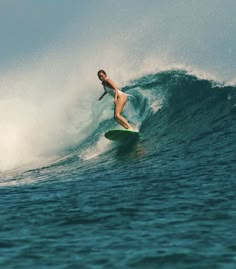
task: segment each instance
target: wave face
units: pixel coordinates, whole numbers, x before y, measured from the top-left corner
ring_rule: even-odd
[[[179,156],[193,158],[197,155],[201,161],[209,161],[209,158],[234,161],[233,153],[235,149],[235,120],[236,98],[235,87],[231,86],[225,86],[215,82],[197,78],[196,76],[187,74],[185,71],[179,71],[175,70],[146,76],[134,82],[133,88],[140,88],[144,93],[148,92],[155,97],[147,107],[146,115],[141,124],[141,130],[144,134],[147,140],[150,136],[150,151],[153,152],[153,145],[163,148],[178,152]],[[158,99],[162,103],[160,108],[154,106],[158,104]]]
[[[99,264],[101,268],[140,268],[217,268],[221,266],[231,269],[235,262],[235,195],[236,109],[236,88],[198,77],[183,70],[170,70],[152,74],[148,74],[131,81],[122,90],[131,95],[123,113],[140,131],[140,138],[132,143],[118,144],[106,140],[103,135],[106,130],[116,126],[112,116],[112,99],[104,99],[92,113],[95,120],[88,129],[87,136],[62,150],[60,158],[51,162],[23,172],[12,171],[1,176],[0,214],[1,218],[1,249],[4,249],[4,255],[0,260],[0,264],[5,268],[13,268],[12,252],[17,258],[18,268],[41,268],[45,266],[60,268],[64,265],[73,268],[91,268]]]
[[[234,160],[235,142],[235,130],[236,90],[234,86],[228,86],[212,81],[201,79],[182,70],[172,70],[148,75],[147,75],[133,81],[127,86],[122,89],[130,95],[130,103],[125,111],[126,116],[136,126],[140,129],[141,136],[137,146],[144,149],[143,158],[150,158],[156,161],[157,156],[162,158],[170,158],[172,153],[177,157],[184,160],[188,159],[207,163],[211,161],[215,163],[222,161],[233,164]],[[97,136],[106,131],[108,127],[114,125],[113,120],[105,120],[100,123],[100,127],[94,131],[92,141]],[[111,152],[108,151],[106,156],[110,159]],[[86,150],[92,145],[86,143]],[[118,151],[117,146],[112,152]],[[96,141],[98,147],[100,143]],[[126,145],[125,148],[130,147]]]

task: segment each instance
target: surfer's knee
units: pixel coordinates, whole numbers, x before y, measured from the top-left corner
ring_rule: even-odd
[[[120,118],[120,114],[118,113],[114,113],[114,118],[115,120],[119,120]]]

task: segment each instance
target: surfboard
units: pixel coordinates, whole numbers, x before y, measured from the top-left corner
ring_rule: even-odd
[[[139,131],[134,130],[122,129],[111,129],[105,133],[105,137],[110,140],[115,141],[124,141],[126,140],[138,138],[139,134]]]

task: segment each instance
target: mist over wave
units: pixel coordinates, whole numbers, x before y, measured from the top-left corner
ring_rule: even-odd
[[[96,76],[97,70],[104,67],[121,88],[132,78],[145,71],[146,66],[141,66],[134,68],[135,63],[127,59],[127,52],[124,44],[120,43],[119,47],[111,44],[105,55],[98,55],[94,49],[88,46],[83,49],[75,45],[72,49],[66,46],[55,46],[15,66],[14,69],[7,69],[6,72],[1,74],[0,81],[1,95],[0,106],[0,122],[2,131],[0,135],[0,170],[5,170],[20,167],[26,165],[37,165],[37,163],[48,162],[48,160],[57,158],[67,147],[78,143],[97,127],[100,115],[97,112],[102,106],[96,101],[103,90]],[[97,47],[102,47],[103,43],[98,42]]]
[[[47,59],[38,59],[23,68],[9,72],[1,77],[0,121],[1,125],[0,145],[1,149],[0,158],[0,164],[1,170],[15,167],[22,164],[35,163],[46,158],[53,158],[62,150],[72,143],[77,142],[85,136],[87,132],[86,130],[91,122],[92,100],[89,102],[92,97],[90,91],[90,85],[84,79],[79,81],[78,77],[71,68],[71,63],[66,63],[65,57],[63,62],[53,56],[50,58],[47,54]],[[84,100],[80,100],[82,95]],[[86,95],[83,94],[86,90]]]

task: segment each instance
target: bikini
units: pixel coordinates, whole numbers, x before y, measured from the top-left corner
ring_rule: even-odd
[[[114,89],[107,86],[104,86],[104,89],[106,93],[109,93],[113,98],[115,94],[115,90]],[[125,95],[125,93],[121,92],[123,91],[118,90],[118,96],[121,95]]]
[[[115,94],[115,90],[114,89],[109,87],[106,85],[104,85],[104,90],[107,94],[108,92],[113,98]],[[121,95],[127,95],[124,93],[118,89],[118,96]]]

